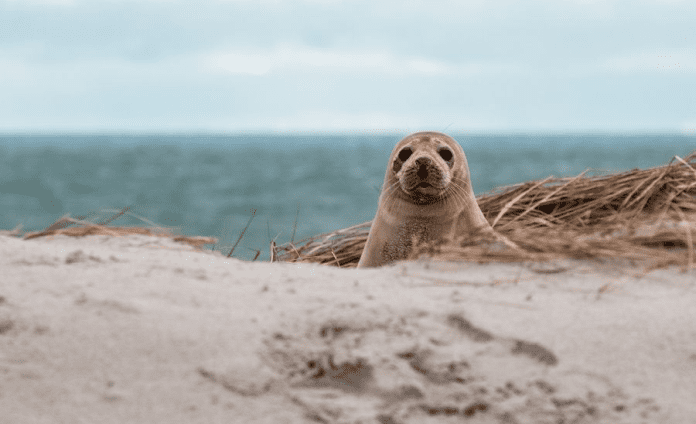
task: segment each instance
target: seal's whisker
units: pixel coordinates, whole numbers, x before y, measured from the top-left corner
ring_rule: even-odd
[[[450,183],[458,190],[452,190],[458,201],[458,206],[460,206],[460,209],[465,207],[469,207],[470,203],[469,196],[465,195],[465,189],[461,185],[454,181]]]
[[[456,207],[460,210],[466,206],[466,200],[464,196],[463,196],[455,190],[454,190],[452,195],[451,198]]]

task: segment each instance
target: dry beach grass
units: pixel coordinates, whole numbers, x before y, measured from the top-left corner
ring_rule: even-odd
[[[169,228],[157,226],[153,223],[148,227],[110,227],[108,224],[119,217],[127,213],[129,208],[127,207],[116,214],[107,219],[95,223],[85,219],[85,217],[79,217],[73,218],[68,216],[64,216],[43,230],[36,232],[29,232],[23,235],[23,239],[30,239],[49,236],[62,235],[77,237],[92,235],[123,236],[137,234],[172,238],[175,241],[182,242],[190,245],[199,248],[206,244],[213,244],[217,242],[217,239],[211,237],[197,236],[185,236],[176,234]],[[19,228],[7,233],[14,235],[20,234]]]

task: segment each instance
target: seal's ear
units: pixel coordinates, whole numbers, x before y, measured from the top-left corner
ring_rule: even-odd
[[[399,152],[394,160],[393,165],[393,172],[396,173],[400,170],[406,160],[412,155],[413,151],[410,147],[403,147]]]

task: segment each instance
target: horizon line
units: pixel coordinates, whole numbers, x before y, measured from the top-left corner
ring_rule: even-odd
[[[211,136],[215,137],[240,136],[266,137],[271,136],[397,136],[422,131],[401,130],[397,129],[387,130],[285,130],[176,130],[131,130],[127,129],[117,130],[0,130],[0,137],[17,136],[163,136]],[[696,128],[678,130],[670,129],[649,129],[639,130],[617,129],[529,129],[485,130],[462,130],[448,131],[425,130],[465,136],[520,135],[673,135],[696,136]]]

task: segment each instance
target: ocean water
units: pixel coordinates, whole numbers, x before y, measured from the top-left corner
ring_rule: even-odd
[[[270,239],[280,244],[364,222],[373,218],[388,158],[393,147],[405,134],[328,136],[232,135],[44,135],[0,135],[0,229],[10,229],[21,223],[24,230],[40,230],[64,215],[105,218],[128,205],[133,214],[160,225],[175,227],[183,234],[213,236],[219,239],[218,245],[207,247],[227,253],[253,214],[253,220],[234,253],[235,258],[251,259],[260,251],[259,260],[267,260]],[[696,149],[696,137],[678,134],[532,134],[464,135],[452,134],[464,148],[470,166],[474,191],[479,194],[501,186],[550,176],[573,176],[589,168],[594,175],[666,164],[675,154],[684,157]],[[114,225],[139,225],[144,223],[132,215],[115,220]]]

